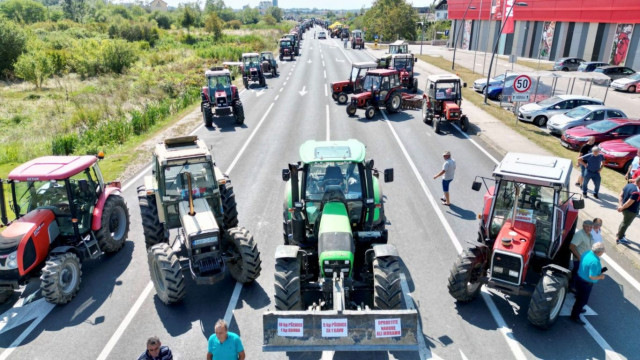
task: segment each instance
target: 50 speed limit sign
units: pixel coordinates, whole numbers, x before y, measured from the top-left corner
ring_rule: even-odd
[[[516,92],[521,93],[527,92],[531,87],[532,82],[529,76],[525,75],[521,75],[517,77],[516,77],[513,84],[513,87]]]

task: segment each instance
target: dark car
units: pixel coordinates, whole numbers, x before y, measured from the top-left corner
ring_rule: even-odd
[[[605,66],[595,69],[594,72],[601,73],[608,76],[612,81],[618,79],[628,77],[636,72],[632,69],[627,67],[621,66]],[[594,84],[603,85],[607,85],[605,80],[593,80]]]
[[[580,64],[586,60],[584,60],[580,58],[570,57],[564,57],[555,61],[554,65],[553,66],[553,70],[570,71],[576,71],[580,65]]]
[[[584,62],[580,64],[577,71],[584,72],[591,72],[595,70],[596,68],[604,66],[608,66],[609,64],[604,62],[590,61],[588,62]]]
[[[638,149],[640,149],[640,135],[636,135],[623,140],[613,140],[604,142],[600,144],[601,152],[605,158],[605,165],[615,169],[620,169],[625,173],[626,173],[634,158],[638,153]]]
[[[622,119],[610,119],[601,121],[585,126],[581,126],[569,129],[565,131],[561,138],[561,144],[566,147],[573,150],[579,150],[582,145],[588,141],[589,137],[594,136],[596,144],[607,141],[619,139],[624,139],[640,133],[640,120]]]

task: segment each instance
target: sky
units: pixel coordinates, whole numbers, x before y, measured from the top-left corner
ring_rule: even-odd
[[[281,8],[312,8],[316,7],[320,9],[359,9],[363,7],[367,8],[370,7],[374,0],[323,0],[319,1],[305,0],[278,0],[278,6]],[[249,5],[256,8],[261,0],[224,0],[227,6],[230,6],[235,9],[240,9],[245,5]],[[433,0],[408,0],[408,2],[413,3],[414,6],[427,6],[432,4]],[[192,0],[164,0],[171,6],[176,6],[180,3],[195,2]],[[204,0],[200,1],[204,4]]]

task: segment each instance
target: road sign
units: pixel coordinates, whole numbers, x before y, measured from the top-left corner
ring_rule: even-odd
[[[376,34],[374,37],[374,39],[378,39],[378,35]]]
[[[531,87],[531,82],[532,84],[530,77],[526,75],[521,75],[517,77],[516,77],[513,84],[513,87],[516,92],[521,93],[527,92]]]
[[[449,30],[445,30],[445,36],[449,36]]]
[[[524,93],[526,94],[515,94],[511,95],[511,101],[514,102],[528,102],[530,97],[529,93]]]

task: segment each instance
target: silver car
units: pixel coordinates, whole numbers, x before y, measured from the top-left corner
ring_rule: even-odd
[[[524,105],[519,108],[517,117],[519,121],[528,122],[532,122],[537,126],[541,127],[545,125],[548,119],[554,115],[561,114],[566,112],[579,106],[588,105],[603,105],[602,100],[578,95],[559,95],[548,98],[537,103],[532,103]]]
[[[632,75],[624,78],[617,79],[611,82],[610,87],[616,90],[621,91],[625,91],[635,93],[638,88],[640,83],[640,73],[636,73]]]
[[[588,125],[597,121],[613,118],[627,118],[626,114],[621,110],[601,105],[587,105],[577,107],[563,114],[554,115],[547,123],[547,127],[550,133],[561,135],[566,129],[584,125]]]
[[[584,60],[580,58],[569,57],[566,57],[558,59],[554,62],[553,69],[553,70],[570,71],[576,71]]]

